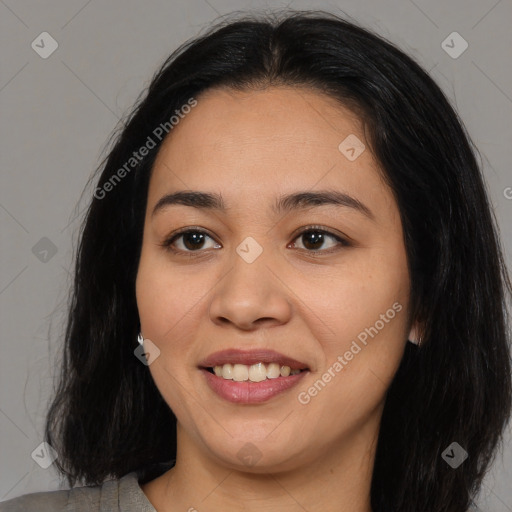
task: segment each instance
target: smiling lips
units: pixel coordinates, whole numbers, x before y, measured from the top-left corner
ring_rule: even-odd
[[[266,365],[261,362],[259,362],[252,365],[234,364],[226,363],[228,364],[214,366],[213,370],[216,376],[227,380],[242,381],[260,382],[267,379],[274,379],[280,377],[287,377],[291,374],[292,375],[300,373],[301,370],[297,369],[290,370],[292,369],[288,366],[276,363],[270,363]]]
[[[235,349],[229,349],[212,354],[206,359],[200,363],[199,367],[204,375],[209,386],[217,395],[231,402],[242,404],[261,403],[294,386],[299,382],[309,370],[306,364],[272,350],[256,350],[246,351]]]
[[[222,366],[225,364],[231,364],[252,365],[258,363],[268,364],[271,363],[276,363],[282,366],[287,366],[291,369],[308,369],[306,364],[272,350],[262,349],[250,350],[228,349],[222,351],[216,352],[212,354],[198,365],[202,368],[212,368],[216,366]]]

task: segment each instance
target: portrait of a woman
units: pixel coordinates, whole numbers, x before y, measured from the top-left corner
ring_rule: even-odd
[[[216,24],[206,33],[180,46],[162,65],[120,129],[111,150],[99,169],[78,246],[59,388],[48,411],[45,440],[59,452],[58,467],[72,489],[25,495],[0,504],[0,510],[240,511],[467,512],[499,447],[510,414],[512,393],[507,299],[512,291],[493,214],[473,144],[453,106],[427,72],[392,43],[349,20],[325,12],[299,11],[276,15],[247,15]]]

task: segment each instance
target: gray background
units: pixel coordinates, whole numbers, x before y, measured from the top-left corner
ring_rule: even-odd
[[[107,139],[119,118],[130,107],[165,57],[183,41],[198,34],[220,15],[244,8],[257,11],[287,7],[305,9],[314,7],[352,16],[362,24],[394,42],[426,68],[452,101],[480,151],[491,200],[496,212],[509,268],[512,251],[512,197],[511,146],[512,80],[510,50],[512,46],[512,0],[444,1],[415,0],[304,2],[271,2],[239,0],[113,1],[83,0],[39,2],[0,0],[0,39],[2,55],[0,72],[1,134],[1,174],[0,207],[1,245],[0,289],[2,356],[0,363],[0,501],[31,492],[64,488],[52,466],[43,470],[30,456],[42,440],[43,424],[55,368],[51,364],[58,352],[62,335],[73,250],[83,211],[93,191],[90,187],[79,202],[88,178],[99,163]],[[479,507],[484,511],[501,512],[512,511],[512,436],[509,428],[503,455],[499,455],[480,496]],[[447,54],[440,44],[455,30],[468,42],[469,48],[456,59]],[[58,42],[58,49],[46,59],[41,58],[30,45],[45,30]],[[51,246],[43,237],[49,238],[58,252],[45,254],[36,248]]]

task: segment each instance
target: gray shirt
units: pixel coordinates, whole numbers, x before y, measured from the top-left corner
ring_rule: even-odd
[[[72,489],[30,493],[0,503],[0,512],[89,512],[93,511],[110,512],[116,511],[129,512],[157,512],[140,487],[137,473],[134,471],[119,479],[109,480],[98,486],[73,487]]]

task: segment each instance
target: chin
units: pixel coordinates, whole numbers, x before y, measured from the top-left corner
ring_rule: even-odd
[[[233,470],[257,474],[261,473],[280,472],[293,470],[302,465],[307,463],[303,447],[300,442],[298,437],[295,443],[290,435],[286,437],[286,443],[282,438],[276,439],[262,439],[258,441],[246,435],[244,439],[236,438],[231,438],[225,443],[213,446],[209,442],[211,451],[221,464]]]

